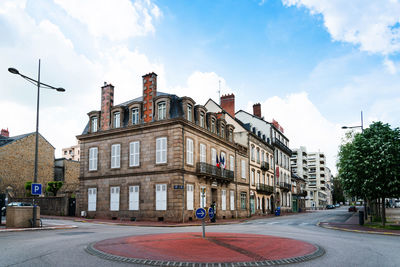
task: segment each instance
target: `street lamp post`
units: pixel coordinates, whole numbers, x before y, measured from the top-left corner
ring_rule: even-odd
[[[39,104],[40,88],[50,89],[55,90],[59,92],[64,92],[65,90],[66,89],[60,87],[58,88],[52,86],[44,83],[40,82],[40,64],[41,62],[39,58],[38,73],[38,80],[35,80],[31,78],[20,73],[17,69],[13,68],[8,68],[8,71],[13,74],[17,74],[18,75],[37,86],[37,100],[36,125],[35,148],[34,171],[34,179],[33,183],[37,183],[38,163],[38,150],[39,118]],[[32,227],[36,227],[36,222],[37,218],[36,213],[37,208],[35,202],[35,195],[33,198],[33,210]]]
[[[342,126],[342,129],[346,129],[361,128],[362,133],[364,133],[363,122],[363,113],[361,110],[361,125],[359,126]],[[366,199],[364,199],[364,218],[366,219],[368,218],[366,206]]]

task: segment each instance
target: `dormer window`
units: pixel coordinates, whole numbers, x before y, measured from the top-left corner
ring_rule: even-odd
[[[187,119],[188,121],[192,121],[192,105],[188,104],[187,107]]]
[[[119,128],[120,126],[120,112],[115,112],[113,118],[114,122],[113,120],[114,124],[114,128]]]
[[[233,142],[233,131],[231,130],[229,130],[229,141],[232,142]]]
[[[215,120],[214,117],[211,121],[211,132],[215,133]]]
[[[134,125],[139,123],[139,109],[137,108],[133,108],[132,111],[132,124]]]
[[[98,121],[97,117],[92,117],[91,122],[91,131],[93,132],[97,132]]]
[[[202,111],[200,114],[200,127],[204,128],[204,114]]]
[[[161,120],[167,119],[166,118],[166,102],[160,102],[158,105],[158,119]]]
[[[225,127],[226,126],[222,125],[221,130],[221,137],[225,139]]]

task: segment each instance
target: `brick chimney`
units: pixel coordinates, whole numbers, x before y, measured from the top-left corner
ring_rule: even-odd
[[[112,84],[108,84],[104,81],[104,85],[101,89],[101,110],[100,125],[100,129],[102,130],[106,130],[110,129],[111,119],[111,108],[113,107],[114,91],[114,87]]]
[[[234,118],[235,116],[235,98],[234,94],[229,94],[225,95],[222,95],[220,99],[220,106]]]
[[[259,103],[257,103],[253,105],[253,115],[257,116],[257,117],[261,118],[261,104]]]
[[[157,96],[157,74],[153,72],[142,76],[143,80],[143,118],[145,123],[151,122],[153,118],[153,113],[154,107],[153,102],[153,98]]]
[[[1,132],[1,134],[0,135],[5,137],[9,137],[9,132],[7,127],[7,131],[6,129],[2,129]]]

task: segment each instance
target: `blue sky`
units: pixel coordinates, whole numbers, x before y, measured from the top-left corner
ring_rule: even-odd
[[[100,109],[100,86],[106,81],[115,85],[115,104],[137,97],[141,94],[141,75],[153,71],[158,74],[160,91],[190,96],[199,104],[204,104],[209,97],[218,102],[218,87],[221,80],[221,94],[236,93],[236,108],[252,112],[252,104],[261,102],[263,114],[267,120],[277,119],[284,128],[292,148],[306,146],[309,151],[326,151],[329,166],[335,172],[336,151],[343,135],[342,125],[360,125],[360,110],[363,110],[366,125],[378,119],[399,127],[400,97],[399,91],[400,49],[400,4],[398,0],[353,0],[261,0],[221,1],[103,0],[52,0],[2,0],[0,4],[0,47],[0,78],[3,85],[0,89],[0,127],[9,129],[12,136],[35,130],[35,103],[36,91],[28,83],[7,72],[7,67],[15,67],[28,76],[36,77],[38,60],[42,58],[42,80],[53,85],[65,87],[68,91],[63,94],[44,90],[41,95],[41,113],[40,132],[57,148],[56,157],[61,156],[60,149],[75,144],[75,136],[80,134],[87,121],[87,112]]]

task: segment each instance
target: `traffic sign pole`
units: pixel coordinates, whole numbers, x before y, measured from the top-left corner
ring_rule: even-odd
[[[202,237],[205,238],[205,221],[206,220],[202,219]]]
[[[204,219],[205,219],[207,213],[205,209],[203,208],[200,208],[196,209],[196,210],[195,214],[197,218],[202,220],[202,228],[203,232],[202,237],[205,238],[205,223]]]

